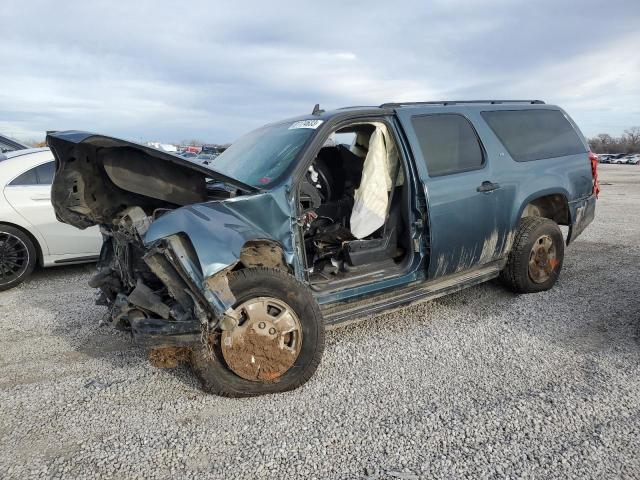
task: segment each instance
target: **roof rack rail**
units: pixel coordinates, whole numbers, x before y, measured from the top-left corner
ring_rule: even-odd
[[[431,105],[441,105],[445,106],[450,105],[479,104],[509,104],[514,103],[537,104],[545,104],[545,102],[541,100],[462,100],[460,101],[433,101],[411,102],[394,102],[381,104],[379,108],[386,108],[408,106]]]

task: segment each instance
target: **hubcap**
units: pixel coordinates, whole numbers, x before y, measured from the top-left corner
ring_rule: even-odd
[[[21,239],[9,233],[4,232],[0,232],[0,284],[5,284],[15,280],[21,276],[26,269],[29,262],[29,255],[27,247]]]
[[[273,381],[285,374],[293,365],[299,355],[302,343],[302,328],[298,317],[291,307],[281,300],[269,297],[257,297],[241,304],[236,310],[240,317],[239,325],[231,330],[223,331],[221,339],[221,348],[224,359],[228,367],[239,376],[245,379],[255,381]]]
[[[536,283],[543,283],[549,280],[559,262],[556,257],[556,249],[552,239],[547,235],[543,235],[536,240],[530,253],[529,264],[529,275],[532,281]]]

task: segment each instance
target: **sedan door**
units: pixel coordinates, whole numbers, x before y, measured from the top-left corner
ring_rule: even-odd
[[[81,230],[75,227],[59,222],[56,218],[51,201],[51,187],[55,166],[54,161],[48,161],[23,173],[10,182],[4,189],[5,198],[16,211],[39,231],[45,239],[50,255],[77,255],[78,257],[98,255],[102,244],[101,235],[97,226]]]

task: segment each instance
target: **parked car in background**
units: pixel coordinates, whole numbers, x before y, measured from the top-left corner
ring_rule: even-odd
[[[627,164],[636,165],[639,163],[640,163],[640,154],[630,154],[623,158],[625,159]]]
[[[0,135],[0,154],[13,151],[27,149],[30,148],[8,137]]]
[[[626,158],[625,158],[627,154],[615,154],[610,157],[610,163],[615,164],[626,164],[627,162]]]
[[[197,154],[201,152],[202,147],[199,146],[190,145],[186,146],[180,147],[181,152],[189,152]]]
[[[218,155],[222,153],[226,150],[226,147],[221,146],[217,145],[210,145],[206,144],[202,146],[200,154],[209,154]]]
[[[48,148],[18,150],[0,155],[0,185],[2,192],[0,199],[0,291],[12,288],[27,278],[32,272],[36,264],[46,267],[74,263],[95,261],[98,257],[102,243],[102,237],[97,226],[82,230],[57,220],[50,199],[51,186],[55,168],[53,156]],[[70,189],[69,196],[74,196]]]
[[[598,189],[597,160],[575,124],[562,109],[539,101],[490,101],[397,103],[324,111],[315,106],[313,113],[264,126],[239,139],[208,166],[119,139],[75,131],[47,136],[58,164],[51,200],[60,219],[80,228],[101,224],[105,239],[97,272],[89,284],[101,290],[100,303],[109,307],[113,327],[131,331],[135,340],[162,358],[187,359],[207,392],[236,397],[288,391],[308,381],[323,356],[325,328],[414,302],[436,298],[500,276],[508,287],[518,293],[542,292],[553,287],[561,272],[565,250],[594,219]],[[349,147],[331,140],[340,136],[353,138]],[[558,225],[568,226],[566,240]],[[77,186],[77,195],[67,193]]]
[[[203,154],[201,153],[194,159],[206,165],[208,165],[219,155],[215,154]]]
[[[599,164],[600,163],[605,164],[609,164],[610,162],[611,155],[609,154],[597,154]]]
[[[192,159],[195,159],[198,155],[197,153],[188,151],[185,151],[180,153],[177,155],[184,158]]]

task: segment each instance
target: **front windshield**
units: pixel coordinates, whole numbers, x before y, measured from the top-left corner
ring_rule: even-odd
[[[308,140],[315,131],[315,127],[308,128],[309,122],[287,122],[287,123],[265,126],[243,136],[213,160],[211,167],[216,171],[247,184],[260,188],[267,186],[279,177],[292,163]],[[310,122],[322,122],[318,120]],[[314,123],[317,128],[318,123]]]

